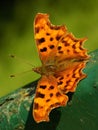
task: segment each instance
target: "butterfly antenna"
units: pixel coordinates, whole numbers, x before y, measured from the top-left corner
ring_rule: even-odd
[[[9,56],[14,59],[15,58],[21,61],[22,61],[27,64],[33,67],[34,67],[31,63],[26,60],[23,59],[14,55],[15,54],[10,54]]]
[[[10,78],[14,78],[14,77],[22,75],[26,73],[31,72],[33,71],[33,67],[32,69],[24,71],[25,72],[15,73],[17,74],[12,74],[11,73]]]

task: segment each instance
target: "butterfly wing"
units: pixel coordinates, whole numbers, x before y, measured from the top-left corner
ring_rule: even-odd
[[[82,70],[85,66],[87,64],[84,62],[79,63],[81,62],[76,62],[72,64],[68,66],[69,67],[64,70],[55,74],[55,78],[57,79],[57,83],[58,87],[62,93],[67,94],[69,92],[75,92],[78,82],[82,79],[86,77],[86,74],[83,73]]]
[[[75,59],[76,60],[86,60],[90,57],[86,54],[87,52],[87,50],[82,47],[83,44],[86,39],[87,38],[79,39],[75,38],[71,33],[67,34],[66,36],[66,34],[61,38],[58,44],[57,49],[56,57],[56,61],[61,62],[67,60]]]
[[[49,121],[49,117],[48,117],[51,110],[54,108],[61,106],[65,106],[68,100],[68,97],[62,93],[61,93],[57,87],[57,83],[56,78],[51,75],[47,77],[48,76],[43,75],[45,76],[42,76],[38,83],[37,89],[36,90],[36,94],[34,100],[33,115],[34,118],[37,123],[43,121]]]
[[[39,13],[38,15],[37,13],[34,24],[35,34],[35,38],[39,54],[41,60],[43,64],[51,64],[55,62],[55,61],[59,62],[63,60],[70,59],[74,59],[72,58],[79,59],[88,59],[88,55],[86,54],[87,50],[82,47],[83,43],[86,39],[87,38],[79,39],[75,38],[72,34],[67,32],[67,30],[65,26],[57,26],[53,25],[50,23],[48,14],[43,14]]]
[[[53,62],[54,60],[54,56],[56,55],[57,47],[58,42],[61,37],[66,33],[67,33],[67,31],[65,27],[63,26],[55,26],[51,24],[48,17],[49,17],[48,14],[43,14],[39,13],[38,15],[37,13],[34,24],[35,34],[35,38],[39,54],[41,60],[43,64],[47,64],[46,63],[48,64],[48,62]]]

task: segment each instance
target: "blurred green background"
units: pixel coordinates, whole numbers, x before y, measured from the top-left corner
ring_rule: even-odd
[[[80,38],[84,37],[88,37],[88,41],[85,43],[85,47],[87,48],[89,52],[94,50],[98,48],[98,1],[96,0],[86,0],[88,1],[82,0],[30,0],[12,0],[14,1],[8,0],[1,0],[0,3],[0,96],[2,96],[20,87],[33,81],[39,77],[39,75],[31,71],[30,73],[21,74],[17,75],[16,73],[20,73],[30,69],[33,67],[26,64],[23,60],[11,59],[8,54],[14,54],[18,57],[19,57],[28,61],[34,66],[39,66],[40,62],[35,44],[34,38],[33,25],[34,18],[35,16],[38,12],[43,13],[48,13],[50,16],[51,22],[56,25],[60,24],[65,24],[70,32],[72,32],[76,37]],[[12,78],[8,77],[12,74],[16,74],[16,78]]]

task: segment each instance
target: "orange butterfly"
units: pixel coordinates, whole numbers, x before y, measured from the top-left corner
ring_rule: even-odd
[[[35,18],[34,26],[35,32],[35,38],[40,58],[42,63],[41,67],[34,68],[34,71],[40,74],[41,74],[41,78],[38,83],[35,95],[34,101],[33,112],[33,116],[36,122],[38,123],[42,121],[49,121],[49,113],[50,113],[52,109],[62,106],[66,105],[68,101],[68,95],[67,97],[68,92],[75,92],[77,84],[80,80],[86,77],[86,76],[82,71],[82,70],[85,66],[88,58],[90,57],[86,54],[87,50],[82,47],[83,42],[87,39],[86,38],[80,39],[75,38],[72,34],[73,33],[68,33],[68,32],[65,26],[56,26],[51,24],[48,18],[48,14],[43,14],[39,13]]]

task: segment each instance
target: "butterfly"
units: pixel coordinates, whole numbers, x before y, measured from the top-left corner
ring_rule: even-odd
[[[66,105],[69,99],[67,95],[70,92],[75,92],[78,82],[82,79],[86,77],[86,76],[87,75],[82,72],[83,68],[85,68],[87,60],[90,58],[87,54],[87,50],[82,47],[83,44],[86,39],[87,38],[78,39],[71,33],[68,32],[66,27],[62,25],[63,26],[58,26],[52,25],[49,19],[49,15],[47,14],[38,13],[35,18],[34,23],[34,33],[37,47],[39,55],[42,65],[41,67],[37,67],[32,70],[42,75],[38,83],[35,94],[34,101],[33,110],[33,114],[34,120],[38,123],[44,121],[48,122],[49,120],[49,113],[50,113],[52,109],[63,106],[67,106]]]

